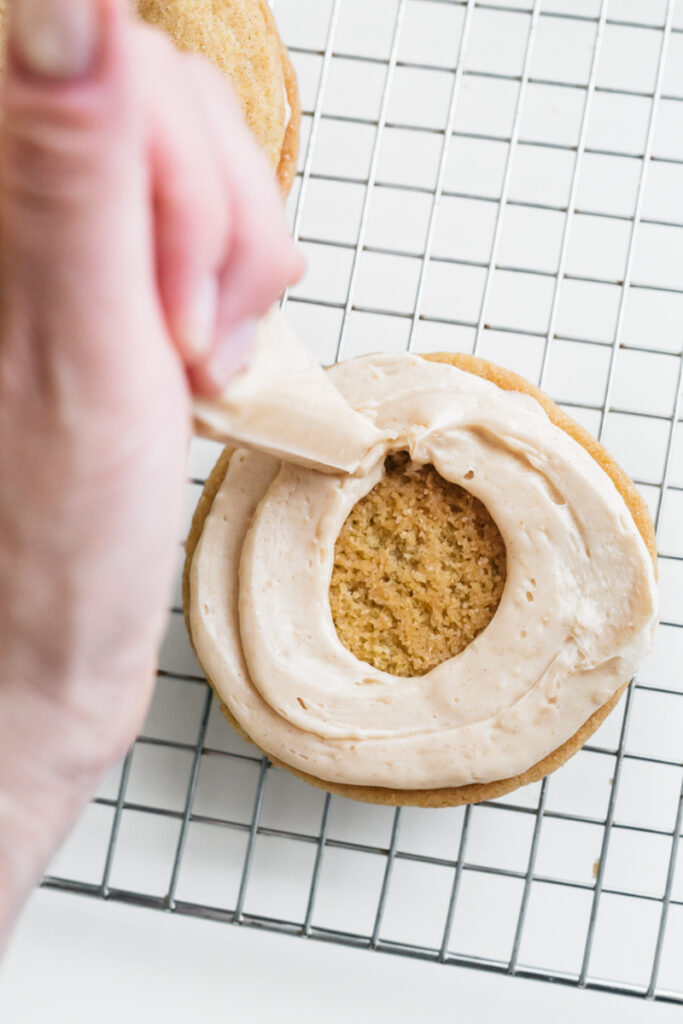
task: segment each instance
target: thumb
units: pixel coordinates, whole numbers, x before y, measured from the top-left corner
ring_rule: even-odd
[[[79,380],[73,382],[81,392],[88,369],[100,379],[130,337],[139,343],[142,330],[159,334],[149,214],[144,117],[136,90],[134,30],[122,0],[11,0],[6,63],[0,94],[0,215],[3,345],[17,323],[22,334],[44,343],[33,347],[46,362],[57,349],[61,373],[66,351],[77,356]]]

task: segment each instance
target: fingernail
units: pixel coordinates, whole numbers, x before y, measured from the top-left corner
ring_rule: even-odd
[[[218,283],[216,275],[212,274],[207,276],[197,290],[189,310],[186,320],[181,328],[183,336],[182,340],[192,360],[201,360],[209,354],[213,346],[215,337],[218,300]]]
[[[12,50],[22,65],[25,71],[36,76],[57,79],[77,78],[86,74],[92,66],[98,45],[98,35],[97,0],[15,0],[11,7],[10,30]]]
[[[250,359],[253,339],[256,331],[257,321],[249,319],[222,335],[218,340],[208,360],[201,368],[200,390],[219,392],[224,390],[232,378],[247,366]]]

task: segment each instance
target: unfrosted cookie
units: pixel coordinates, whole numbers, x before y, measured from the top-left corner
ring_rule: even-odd
[[[203,55],[215,64],[229,77],[250,129],[275,170],[283,193],[289,192],[295,175],[299,139],[300,109],[296,78],[286,48],[280,39],[273,15],[266,0],[137,0],[138,11],[145,21],[166,31],[181,49]]]
[[[340,640],[359,658],[397,676],[421,675],[435,663],[453,656],[483,628],[495,612],[505,580],[505,553],[500,534],[485,508],[462,489],[442,480],[430,466],[415,472],[400,456],[380,484],[356,505],[337,541],[331,591],[331,606]],[[310,783],[337,794],[370,802],[395,805],[446,806],[492,799],[549,774],[579,750],[615,706],[629,679],[624,678],[619,688],[563,743],[522,773],[490,782],[428,789],[407,789],[326,781],[269,756]],[[443,354],[425,357],[485,378],[504,390],[530,394],[544,409],[552,423],[572,437],[600,465],[619,492],[653,561],[655,557],[654,533],[647,509],[634,485],[604,449],[539,390],[511,372],[471,356]],[[185,613],[190,634],[190,568],[205,522],[228,469],[231,453],[226,449],[213,470],[198,505],[188,539],[183,589]],[[250,738],[221,700],[226,715],[242,735]],[[442,598],[443,588],[449,588],[450,609]],[[459,600],[464,623],[459,625]],[[373,633],[380,636],[373,650]],[[417,585],[410,586],[411,574]]]
[[[420,676],[465,648],[490,622],[500,601],[506,577],[505,544],[486,507],[467,490],[442,478],[432,466],[414,467],[407,452],[397,452],[386,459],[386,474],[371,492],[354,506],[338,537],[330,589],[330,604],[339,639],[356,657],[378,669],[400,676]]]

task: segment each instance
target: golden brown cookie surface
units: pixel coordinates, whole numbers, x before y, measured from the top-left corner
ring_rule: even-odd
[[[164,30],[181,49],[203,55],[215,64],[229,77],[249,127],[275,170],[283,192],[289,192],[296,168],[300,114],[296,79],[286,49],[280,39],[274,19],[266,0],[137,0],[138,12],[145,21]]]
[[[470,493],[440,476],[432,466],[415,467],[406,453],[396,453],[385,460],[386,476],[353,509],[342,528],[335,547],[335,560],[330,589],[330,605],[340,641],[360,660],[395,676],[421,676],[463,649],[489,624],[501,599],[506,576],[505,546],[497,527],[484,505]]]
[[[493,799],[521,786],[538,780],[559,767],[581,747],[595,731],[617,703],[629,680],[625,679],[621,688],[608,702],[596,711],[568,741],[522,774],[490,783],[426,790],[405,790],[329,783],[293,769],[274,758],[272,760],[314,785],[340,795],[368,802],[391,805],[414,805],[428,807],[451,806]],[[544,408],[552,422],[563,429],[587,450],[609,476],[623,497],[654,560],[654,533],[648,511],[638,491],[626,475],[598,442],[571,420],[544,394],[513,373],[474,357],[462,355],[439,354],[425,358],[445,362],[493,381],[502,389],[520,391],[533,395]],[[196,511],[186,545],[187,554],[183,584],[184,609],[189,632],[189,570],[195,548],[201,535],[203,524],[227,470],[231,452],[227,450],[222,454],[208,480]],[[415,648],[402,636],[400,647],[412,658]],[[238,732],[250,739],[222,703],[223,710]],[[489,552],[495,550],[497,530],[488,536]],[[424,643],[424,635],[418,635],[418,647]]]

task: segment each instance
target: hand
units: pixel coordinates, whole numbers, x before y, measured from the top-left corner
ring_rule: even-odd
[[[279,196],[269,169],[252,141],[223,77],[198,58],[178,54],[164,38],[130,20],[124,0],[14,0],[10,13],[10,40],[0,105],[0,647],[3,659],[0,681],[0,940],[18,906],[100,776],[131,742],[147,707],[176,557],[189,426],[188,383],[203,393],[222,387],[244,360],[250,324],[301,274],[301,261],[286,233]]]

